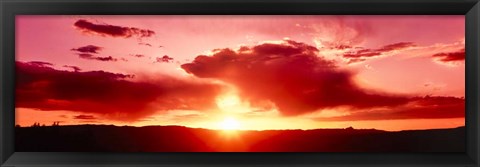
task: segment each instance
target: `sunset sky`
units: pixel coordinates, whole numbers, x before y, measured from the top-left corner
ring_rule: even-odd
[[[465,64],[465,25],[464,16],[356,16],[16,16],[16,57],[17,63],[16,122],[22,126],[29,126],[36,122],[49,125],[58,120],[61,125],[84,124],[108,124],[136,126],[155,125],[176,125],[214,129],[307,129],[330,128],[372,128],[393,131],[411,129],[451,128],[464,125]]]

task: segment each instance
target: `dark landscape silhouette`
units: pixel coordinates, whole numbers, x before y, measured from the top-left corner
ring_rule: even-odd
[[[232,131],[213,130],[176,126],[151,126],[139,127],[104,125],[90,125],[50,126],[41,126],[37,125],[30,127],[15,127],[16,151],[21,152],[51,151],[60,152],[190,152],[465,152],[465,127],[448,129],[414,130],[393,132],[371,129],[355,129],[351,128],[339,129],[298,130]]]

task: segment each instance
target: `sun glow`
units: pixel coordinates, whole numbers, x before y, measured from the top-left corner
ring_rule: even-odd
[[[240,124],[236,119],[231,117],[228,117],[223,120],[223,121],[219,123],[219,128],[225,130],[236,130],[240,128]]]
[[[238,96],[232,95],[228,95],[226,96],[225,96],[218,98],[216,102],[218,107],[222,109],[230,109],[240,104],[240,100]]]

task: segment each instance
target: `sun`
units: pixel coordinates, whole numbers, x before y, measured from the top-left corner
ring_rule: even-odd
[[[219,128],[225,130],[236,130],[240,128],[240,124],[236,119],[231,117],[228,117],[223,120],[223,121],[219,123]]]

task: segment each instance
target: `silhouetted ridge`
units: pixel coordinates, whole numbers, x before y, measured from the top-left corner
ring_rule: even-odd
[[[290,130],[239,131],[230,132],[197,128],[191,128],[180,126],[152,126],[138,127],[106,125],[72,125],[68,126],[52,126],[16,127],[16,151],[23,152],[48,151],[63,152],[82,152],[86,151],[99,152],[210,152],[214,151],[231,152],[236,151],[267,152],[465,152],[465,127],[461,127],[449,129],[413,130],[393,132],[371,129],[355,129],[351,128],[341,129]]]

